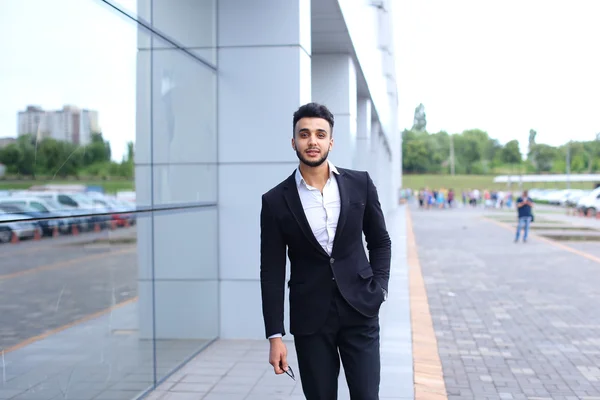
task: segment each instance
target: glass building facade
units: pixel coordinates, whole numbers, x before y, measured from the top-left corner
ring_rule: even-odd
[[[290,145],[292,113],[301,105],[313,100],[327,104],[336,116],[336,147],[331,160],[341,167],[367,169],[378,186],[385,211],[394,210],[396,189],[400,186],[400,140],[394,113],[397,102],[394,78],[393,60],[379,50],[391,36],[371,2],[288,0],[6,0],[0,3],[0,280],[0,399],[37,399],[122,400],[141,397],[214,341],[222,338],[264,340],[259,291],[259,229],[260,195],[291,174],[298,163]]]
[[[217,192],[216,1],[176,1],[179,7],[194,6],[192,12],[168,18],[169,1],[19,0],[2,2],[0,15],[2,95],[2,136],[13,137],[0,150],[5,170],[0,189],[0,215],[5,241],[0,246],[0,399],[133,399],[148,390],[218,336]],[[72,137],[87,127],[79,121],[86,108],[97,112],[101,139],[110,144],[112,156],[91,158],[98,147],[80,145]],[[66,104],[75,110],[53,130],[46,127]],[[21,132],[15,132],[19,116],[33,122]],[[106,196],[86,193],[92,185],[104,187]],[[191,32],[176,28],[186,23],[195,27]],[[69,153],[56,144],[69,141]],[[27,106],[35,106],[36,112],[27,112]],[[14,150],[17,160],[10,159]]]

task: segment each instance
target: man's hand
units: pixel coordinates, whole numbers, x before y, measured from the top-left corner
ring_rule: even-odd
[[[281,338],[271,338],[270,341],[270,349],[269,362],[274,368],[275,374],[282,374],[288,369],[287,356],[287,350],[286,346]]]

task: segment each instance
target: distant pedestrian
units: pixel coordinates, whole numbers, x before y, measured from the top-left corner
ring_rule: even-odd
[[[506,196],[506,206],[511,209],[513,201],[513,196],[512,192],[508,192]]]
[[[518,215],[518,224],[515,239],[515,243],[519,241],[520,235],[520,231],[523,230],[523,242],[525,243],[527,240],[529,226],[532,220],[532,211],[533,203],[528,196],[528,192],[526,189],[521,196],[517,199],[516,203]]]
[[[448,207],[451,208],[453,207],[454,200],[455,194],[453,189],[451,188],[450,190],[449,188],[447,201],[448,203]]]
[[[436,197],[436,201],[439,209],[440,209],[444,208],[445,200],[444,191],[441,189],[437,191]]]

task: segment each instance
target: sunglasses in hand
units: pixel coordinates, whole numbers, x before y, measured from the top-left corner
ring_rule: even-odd
[[[295,381],[295,376],[293,371],[291,367],[291,366],[288,365],[288,369],[283,371]],[[283,369],[281,366],[279,367]]]

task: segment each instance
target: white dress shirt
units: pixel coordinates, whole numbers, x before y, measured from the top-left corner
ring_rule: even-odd
[[[307,184],[302,176],[299,167],[296,171],[295,178],[299,195],[303,208],[305,214],[314,236],[326,252],[331,255],[341,207],[341,202],[338,184],[335,175],[339,174],[335,166],[328,160],[330,174],[322,193],[318,189]],[[282,337],[282,334],[274,334],[268,338]]]
[[[318,189],[307,184],[301,174],[299,169],[296,170],[295,178],[299,195],[303,208],[305,214],[314,236],[326,252],[331,255],[341,207],[339,189],[337,181],[335,177],[339,173],[333,164],[329,162],[330,175],[324,187],[322,194]]]

